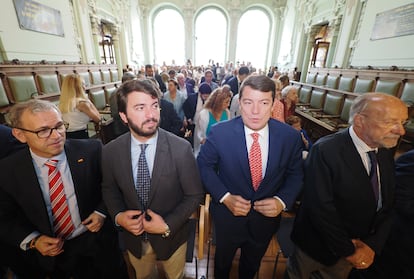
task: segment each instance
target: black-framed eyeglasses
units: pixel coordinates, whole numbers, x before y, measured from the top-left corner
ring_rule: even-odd
[[[60,122],[53,128],[45,128],[38,131],[34,131],[18,127],[14,127],[17,129],[21,129],[20,130],[36,134],[40,139],[48,138],[53,132],[55,130],[59,133],[64,133],[69,126],[69,123],[64,122]]]

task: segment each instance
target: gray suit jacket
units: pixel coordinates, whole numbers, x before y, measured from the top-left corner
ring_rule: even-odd
[[[171,233],[167,239],[157,234],[148,234],[149,240],[159,259],[164,260],[169,258],[179,246],[183,244],[188,238],[188,218],[198,207],[204,194],[199,174],[190,143],[162,129],[159,129],[154,165],[152,173],[150,195],[148,208],[161,215],[170,227]],[[131,164],[131,133],[126,133],[103,147],[103,183],[102,187],[104,200],[113,219],[118,213],[128,210],[142,209],[141,204],[135,190]],[[135,236],[127,231],[122,231],[121,235],[128,250],[136,257],[141,258],[141,236]]]

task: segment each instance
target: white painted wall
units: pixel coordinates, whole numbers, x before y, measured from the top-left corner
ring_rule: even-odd
[[[414,43],[414,35],[403,36],[372,41],[370,39],[375,20],[376,14],[396,8],[414,2],[411,0],[395,0],[391,1],[383,0],[368,0],[365,14],[362,22],[360,31],[356,46],[355,52],[352,58],[351,65],[356,66],[365,66],[370,65],[376,67],[388,67],[392,65],[395,65],[399,67],[409,67],[414,68],[414,53],[413,49]]]
[[[43,0],[37,0],[37,2],[55,9],[59,10],[61,14],[64,32],[64,37],[57,36],[28,30],[20,29],[13,2],[12,0],[2,1],[2,7],[0,10],[0,37],[3,47],[3,57],[7,60],[12,60],[16,58],[23,61],[39,61],[44,59],[48,61],[60,61],[64,60],[71,61],[79,61],[80,58],[77,47],[72,23],[72,16],[70,10],[69,1]]]

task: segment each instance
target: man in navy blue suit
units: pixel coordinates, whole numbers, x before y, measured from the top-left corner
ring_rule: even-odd
[[[238,70],[238,74],[235,76],[229,79],[225,84],[227,84],[229,85],[234,96],[239,93],[240,86],[241,84],[244,80],[248,76],[250,72],[248,67],[244,66],[243,66]]]
[[[243,83],[240,92],[240,106],[241,116],[229,121],[219,123],[212,127],[206,141],[202,146],[198,158],[198,162],[203,182],[207,191],[212,197],[211,211],[215,227],[216,237],[216,247],[214,271],[215,278],[229,278],[233,258],[237,249],[241,248],[239,267],[239,278],[253,278],[259,268],[262,257],[265,253],[271,239],[279,227],[281,211],[292,207],[301,188],[303,175],[302,166],[302,141],[299,133],[291,127],[271,118],[272,107],[275,96],[275,84],[271,79],[265,76],[250,76]],[[254,164],[252,158],[259,154],[258,170],[260,174],[259,179],[256,171],[252,171]],[[255,150],[261,152],[251,152]]]

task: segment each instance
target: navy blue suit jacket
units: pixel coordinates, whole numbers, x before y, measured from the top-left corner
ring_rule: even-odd
[[[225,84],[227,84],[230,86],[232,93],[233,91],[233,96],[239,93],[239,80],[238,82],[237,76],[234,76],[228,80]]]
[[[279,218],[266,217],[252,209],[246,217],[235,217],[225,205],[218,202],[228,191],[234,195],[239,195],[247,200],[254,201],[276,196],[282,199],[288,208],[293,205],[301,189],[303,176],[302,161],[302,142],[299,132],[287,125],[273,119],[269,119],[269,155],[265,175],[257,191],[253,190],[245,138],[244,125],[240,116],[231,120],[218,123],[212,127],[206,141],[202,146],[198,159],[198,163],[202,180],[207,191],[213,197],[212,210],[213,218],[227,220],[229,231],[240,230],[247,230],[257,239],[269,239],[277,230],[279,223]]]
[[[196,111],[198,97],[198,93],[193,93],[195,94],[190,94],[185,101],[183,105],[183,107],[184,113],[187,119],[189,119],[194,120],[194,116]]]

